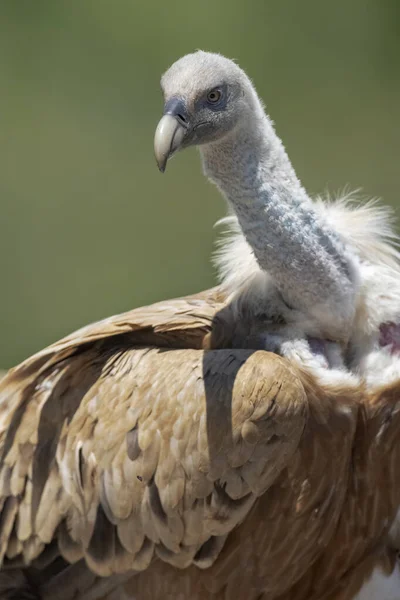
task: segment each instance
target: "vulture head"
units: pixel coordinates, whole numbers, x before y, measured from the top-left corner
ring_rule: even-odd
[[[159,168],[163,173],[168,159],[178,150],[194,145],[199,145],[217,141],[242,124],[249,126],[257,108],[257,103],[251,83],[239,66],[232,61],[220,55],[199,51],[183,57],[172,65],[170,69],[162,76],[161,83],[165,101],[164,115],[159,124],[155,138],[155,153]]]

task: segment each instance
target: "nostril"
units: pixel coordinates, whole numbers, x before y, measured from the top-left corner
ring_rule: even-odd
[[[189,123],[189,117],[187,111],[186,105],[182,98],[176,97],[172,97],[165,103],[164,108],[164,115],[168,114],[174,117],[181,126],[188,129]]]

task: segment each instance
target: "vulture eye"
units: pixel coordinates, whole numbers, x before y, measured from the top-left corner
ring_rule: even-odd
[[[220,90],[216,89],[209,91],[207,95],[207,101],[211,104],[215,104],[219,102],[222,96],[222,92]]]

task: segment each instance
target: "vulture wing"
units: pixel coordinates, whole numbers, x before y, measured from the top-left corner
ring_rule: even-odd
[[[294,454],[306,423],[307,407],[305,390],[287,362],[267,352],[241,349],[202,350],[204,339],[224,301],[216,289],[199,295],[138,309],[86,327],[53,345],[11,370],[0,383],[0,496],[2,509],[0,523],[0,552],[4,567],[23,565],[43,568],[59,556],[70,563],[84,560],[93,573],[104,576],[147,569],[154,556],[181,569],[192,564],[204,568],[212,565],[223,547],[227,535],[244,519],[258,498],[273,484]]]

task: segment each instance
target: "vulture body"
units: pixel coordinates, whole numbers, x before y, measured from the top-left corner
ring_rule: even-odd
[[[363,600],[400,598],[400,577],[397,553],[400,542],[400,480],[397,470],[400,458],[400,269],[388,212],[372,204],[356,207],[348,198],[333,202],[311,201],[302,188],[250,82],[237,65],[219,55],[197,52],[176,62],[162,78],[166,107],[155,136],[155,155],[162,171],[173,152],[192,144],[199,145],[206,173],[221,189],[234,213],[228,220],[231,233],[218,257],[222,280],[220,287],[191,296],[140,308],[85,327],[14,367],[0,382],[0,509],[0,598],[54,600]]]

